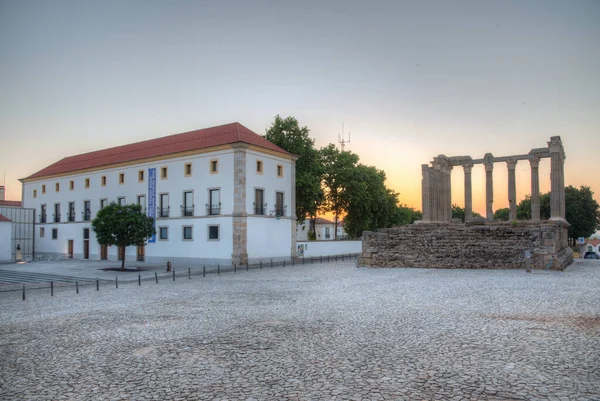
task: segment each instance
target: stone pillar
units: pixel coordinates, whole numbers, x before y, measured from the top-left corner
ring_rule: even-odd
[[[534,221],[539,221],[541,217],[540,214],[540,201],[539,178],[539,157],[534,156],[530,156],[529,160],[531,169],[531,219]]]
[[[246,199],[246,149],[248,145],[240,143],[233,145],[234,153],[234,198],[233,223],[233,238],[232,263],[240,265],[248,263],[247,242],[247,222]]]
[[[291,182],[290,195],[291,193],[290,204],[291,228],[291,257],[293,258],[297,256],[296,245],[297,238],[296,225],[297,218],[296,211],[296,162],[297,158],[294,157],[291,162]],[[337,230],[335,234],[337,235]]]
[[[551,220],[565,220],[565,204],[564,171],[564,161],[566,157],[564,151],[561,140],[559,136],[553,136],[548,144],[548,147],[550,152],[551,164]]]
[[[464,196],[465,202],[464,206],[465,214],[465,222],[471,221],[473,216],[472,213],[472,179],[471,175],[473,164],[463,164],[464,174]]]
[[[440,155],[435,157],[432,163],[435,173],[435,204],[434,221],[442,221],[447,222],[451,221],[452,204],[451,203],[451,174],[452,166],[450,160],[444,155]]]
[[[508,191],[509,213],[509,220],[513,221],[516,220],[516,180],[515,173],[517,162],[516,158],[506,161],[508,169]]]
[[[483,163],[485,168],[486,176],[486,219],[489,221],[493,221],[493,171],[494,159],[492,153],[487,153],[484,157]]]
[[[427,164],[421,165],[422,173],[422,221],[431,221],[431,214],[429,206],[430,190],[430,183],[429,168]]]

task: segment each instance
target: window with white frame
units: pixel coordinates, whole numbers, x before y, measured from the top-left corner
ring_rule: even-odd
[[[183,240],[192,240],[192,226],[183,226]]]

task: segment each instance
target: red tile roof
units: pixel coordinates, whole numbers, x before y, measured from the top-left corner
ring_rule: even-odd
[[[0,215],[0,221],[12,222],[11,221],[11,220],[1,214]]]
[[[15,207],[22,207],[22,202],[20,201],[14,201],[0,200],[0,206]]]
[[[586,241],[587,245],[589,245],[596,246],[600,244],[600,239],[589,239]]]
[[[80,170],[145,159],[153,157],[169,155],[187,151],[196,150],[222,145],[241,142],[289,155],[291,154],[240,124],[236,122],[229,124],[182,133],[111,148],[78,155],[65,158],[25,178],[26,180],[51,175],[72,172]]]

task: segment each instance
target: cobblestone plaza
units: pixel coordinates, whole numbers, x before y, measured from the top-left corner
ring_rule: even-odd
[[[258,270],[160,281],[128,282],[119,286],[83,287],[77,296],[73,287],[57,287],[52,298],[48,291],[30,291],[22,302],[19,292],[0,292],[0,400],[127,400],[282,399],[305,400],[332,399],[379,400],[600,400],[600,261],[578,261],[563,271],[481,270],[391,269],[355,268],[353,263],[321,264]]]

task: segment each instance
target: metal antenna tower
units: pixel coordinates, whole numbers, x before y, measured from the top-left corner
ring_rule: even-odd
[[[342,123],[342,134],[338,133],[338,141],[341,145],[342,152],[343,151],[344,151],[346,142],[347,143],[350,143],[350,133],[348,133],[348,138],[347,142],[344,138],[344,123]]]

